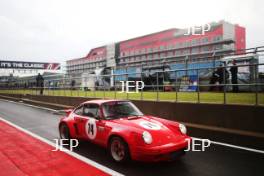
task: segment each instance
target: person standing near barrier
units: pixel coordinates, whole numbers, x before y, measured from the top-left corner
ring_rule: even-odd
[[[224,89],[226,82],[227,84],[227,79],[229,78],[229,74],[224,65],[220,65],[220,67],[218,67],[217,71],[216,71],[219,76],[218,83],[219,81],[219,91],[223,91],[223,87]],[[225,85],[222,85],[223,84]]]
[[[210,79],[210,83],[209,81],[210,86],[209,91],[215,91],[216,87],[216,83],[218,82],[219,78],[218,72],[220,72],[218,70],[219,68],[213,72],[211,78]]]
[[[236,62],[234,59],[232,63],[233,64],[230,69],[231,75],[232,89],[233,92],[238,92],[239,90],[239,88],[237,84],[238,84],[237,76],[238,72],[238,68],[237,67]]]
[[[40,95],[43,95],[44,85],[44,79],[40,73],[39,72],[37,78],[36,76],[37,88],[39,88],[40,91]]]
[[[75,82],[76,84],[75,80],[72,80],[71,83],[71,90],[74,90],[75,88]]]

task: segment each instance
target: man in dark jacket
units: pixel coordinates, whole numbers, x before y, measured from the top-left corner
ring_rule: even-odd
[[[37,77],[36,76],[37,88],[39,88],[40,91],[40,95],[43,95],[44,85],[44,79],[40,73],[39,73]]]
[[[229,77],[229,74],[225,67],[222,65],[220,65],[216,71],[216,74],[219,75],[218,81],[219,83],[219,91],[223,91],[224,86],[225,88],[225,83],[226,84]],[[222,85],[223,83],[224,85]]]
[[[230,69],[231,75],[232,88],[233,92],[238,92],[239,90],[239,88],[237,84],[238,84],[237,77],[238,72],[238,68],[236,64],[236,62],[234,59],[232,63],[233,65],[233,67],[232,65]]]
[[[215,70],[212,75],[210,79],[210,83],[209,81],[210,86],[209,91],[215,91],[216,89],[216,84],[219,80],[219,76],[217,72],[217,70]]]

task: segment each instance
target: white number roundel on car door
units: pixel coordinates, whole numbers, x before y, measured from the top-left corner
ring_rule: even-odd
[[[86,133],[89,139],[93,140],[94,139],[95,139],[97,133],[96,120],[91,118],[91,119],[88,120],[85,127]]]

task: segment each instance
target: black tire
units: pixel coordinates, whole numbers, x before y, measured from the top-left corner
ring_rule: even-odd
[[[115,162],[123,163],[128,161],[130,160],[130,156],[129,149],[127,144],[122,138],[118,137],[112,137],[109,143],[108,148],[110,155]]]
[[[60,138],[63,139],[71,139],[70,131],[68,127],[65,123],[61,123],[63,124],[60,124],[59,129]]]

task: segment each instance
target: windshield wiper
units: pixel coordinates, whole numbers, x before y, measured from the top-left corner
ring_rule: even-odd
[[[136,116],[137,118],[143,116],[140,114],[134,114],[126,113],[121,114],[124,115],[128,117],[128,119],[131,115],[132,116],[135,118]],[[131,117],[131,118],[132,118],[133,117]]]
[[[137,114],[123,113],[118,113],[120,114],[111,115],[106,117],[106,119],[115,119],[124,117],[133,118],[138,118],[142,116],[142,114]],[[133,117],[130,117],[131,116]]]
[[[113,114],[115,115],[110,115],[105,117],[105,118],[110,120],[113,119],[121,118],[123,116],[120,114]]]
[[[137,119],[141,117],[142,116],[128,116],[127,118],[128,120]]]

